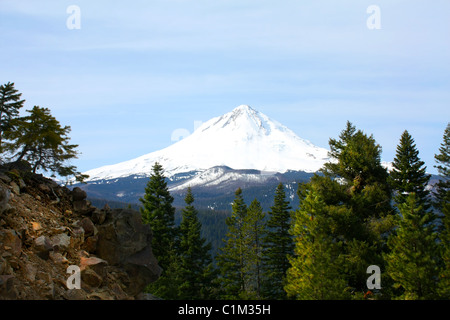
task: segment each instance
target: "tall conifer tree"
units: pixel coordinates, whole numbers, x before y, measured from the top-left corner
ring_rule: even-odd
[[[312,182],[302,186],[298,191],[301,198],[301,207],[295,211],[291,231],[295,241],[295,255],[289,257],[291,266],[288,270],[285,289],[289,297],[293,297],[302,300],[325,300],[350,298],[349,294],[346,290],[348,286],[348,281],[343,275],[342,265],[346,262],[342,253],[342,243],[336,240],[336,224],[333,220],[333,215],[342,215],[346,208],[326,204],[318,191],[319,184]]]
[[[180,274],[181,282],[179,290],[179,299],[191,299],[197,300],[202,299],[207,299],[211,297],[212,285],[212,281],[214,276],[214,272],[212,264],[212,258],[210,254],[211,246],[201,235],[202,226],[197,216],[197,211],[193,205],[194,199],[191,188],[188,188],[185,200],[186,205],[182,212],[182,220],[180,226],[180,246],[179,250],[180,258]]]
[[[404,203],[408,197],[409,193],[416,193],[416,199],[423,207],[426,210],[430,208],[429,196],[429,192],[426,188],[431,176],[426,174],[424,163],[419,157],[419,152],[414,141],[414,140],[407,130],[405,130],[401,137],[393,163],[393,169],[390,173],[390,183],[393,189],[397,192],[395,199],[397,203]]]
[[[12,120],[18,117],[20,108],[22,108],[24,104],[25,100],[21,100],[21,93],[14,87],[14,83],[9,82],[0,86],[0,153],[4,152],[3,147],[4,133],[9,132],[15,129],[12,123]]]
[[[444,206],[450,204],[450,123],[448,123],[444,133],[443,140],[439,149],[439,154],[435,154],[435,159],[437,163],[435,167],[439,174],[440,178],[436,190],[435,194],[436,199],[435,206],[437,209],[442,210]]]
[[[330,155],[333,160],[325,164],[322,170],[323,176],[315,175],[310,182],[299,189],[300,207],[296,213],[293,231],[296,241],[296,253],[291,259],[292,267],[289,271],[288,284],[285,288],[291,296],[300,297],[303,293],[311,298],[325,296],[322,292],[312,292],[315,283],[323,286],[332,279],[323,276],[329,262],[334,261],[337,268],[326,271],[335,275],[336,286],[326,296],[336,298],[344,298],[343,288],[354,298],[362,297],[367,288],[367,266],[377,265],[384,271],[382,252],[385,247],[386,235],[393,227],[393,216],[390,204],[391,194],[387,179],[388,175],[380,160],[381,148],[372,136],[368,136],[347,121],[347,126],[341,133],[338,139],[330,139]],[[313,253],[314,257],[306,257],[300,248]],[[320,246],[315,239],[320,239],[330,246]],[[306,271],[304,283],[300,270]],[[295,227],[308,219],[313,219],[308,223]],[[303,289],[299,290],[301,282],[304,286]]]
[[[225,244],[217,258],[219,270],[219,276],[218,280],[220,288],[220,297],[226,299],[234,299],[241,298],[241,294],[246,292],[246,287],[245,245],[244,232],[244,222],[247,212],[247,207],[244,201],[241,188],[238,188],[235,193],[235,199],[232,204],[232,215],[225,220],[228,227],[228,231],[226,237]]]
[[[146,291],[165,299],[176,299],[179,294],[180,278],[176,275],[180,274],[179,259],[177,252],[178,247],[177,242],[178,231],[175,227],[174,217],[175,213],[175,209],[172,205],[174,199],[169,192],[163,168],[159,163],[155,163],[152,169],[152,173],[145,189],[144,197],[140,199],[142,204],[141,211],[142,219],[144,224],[149,224],[153,232],[152,245],[153,252],[158,261],[159,266],[163,269],[161,276],[147,287]]]
[[[261,206],[258,200],[255,198],[247,208],[247,213],[244,219],[244,237],[245,255],[244,259],[245,263],[246,285],[246,293],[241,297],[251,299],[262,299],[262,291],[261,287],[263,276],[263,246],[262,241],[265,231],[264,219],[265,215]]]
[[[167,255],[175,246],[175,240],[176,232],[174,219],[175,209],[172,205],[174,199],[171,195],[168,189],[167,183],[162,166],[156,162],[153,167],[151,175],[146,187],[144,197],[140,199],[142,204],[141,211],[142,219],[145,224],[149,224],[153,232],[153,252],[159,263],[162,268],[167,267],[169,259]]]
[[[440,215],[442,223],[439,234],[442,263],[442,267],[439,279],[439,287],[438,291],[441,298],[450,299],[450,122],[445,129],[442,145],[439,149],[439,153],[434,156],[437,163],[436,167],[440,176],[440,179],[436,187],[436,192],[435,194],[436,200],[434,204],[435,208],[440,211],[441,215]]]
[[[387,272],[394,282],[394,287],[398,289],[396,293],[400,298],[411,299],[428,299],[437,297],[437,276],[439,272],[439,253],[437,244],[436,215],[430,210],[431,203],[427,187],[430,177],[425,171],[424,162],[420,160],[418,151],[413,139],[406,129],[401,137],[393,164],[393,169],[390,173],[390,184],[396,193],[395,200],[398,211],[398,228],[390,235],[388,243],[389,253],[385,255],[387,263]]]
[[[268,213],[269,218],[266,224],[266,235],[264,238],[264,266],[265,272],[264,277],[265,281],[264,288],[264,295],[269,298],[274,299],[282,299],[286,298],[286,293],[284,289],[286,273],[290,265],[288,256],[292,254],[294,249],[294,243],[289,232],[291,223],[291,208],[289,203],[286,199],[284,187],[282,183],[277,186],[274,198],[274,204]]]
[[[391,235],[388,241],[388,247],[391,251],[386,254],[385,258],[387,262],[387,271],[394,282],[394,287],[401,291],[400,298],[409,300],[414,299],[432,299],[437,297],[437,285],[439,269],[439,261],[438,246],[436,241],[437,237],[435,230],[434,219],[434,214],[430,211],[425,210],[415,193],[411,192],[404,201],[398,204],[400,215],[398,216],[399,222],[399,226],[395,233]]]
[[[383,270],[382,252],[386,239],[386,235],[393,227],[393,211],[391,207],[391,190],[388,183],[388,172],[381,164],[381,146],[377,144],[372,135],[368,136],[362,130],[358,130],[348,121],[346,128],[340,135],[338,139],[330,139],[330,155],[337,161],[326,163],[323,172],[331,178],[338,179],[341,186],[345,190],[345,194],[338,192],[340,196],[338,200],[335,193],[324,193],[324,200],[334,202],[338,206],[347,208],[342,214],[332,217],[341,233],[336,240],[343,242],[342,253],[347,256],[345,268],[349,286],[355,293],[361,293],[367,290],[366,282],[367,278],[366,268],[370,265],[377,265]],[[328,182],[326,185],[335,185]]]

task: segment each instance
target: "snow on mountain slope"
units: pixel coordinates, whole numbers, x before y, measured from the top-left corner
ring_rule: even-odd
[[[169,188],[170,192],[175,191],[184,190],[190,187],[194,187],[198,186],[205,187],[215,187],[223,183],[230,183],[238,181],[241,184],[263,183],[266,181],[275,179],[277,172],[268,172],[256,170],[234,170],[228,167],[222,166],[216,166],[199,173],[191,179],[188,179],[179,184]]]
[[[246,105],[241,105],[230,112],[205,122],[195,131],[191,135],[164,149],[150,153],[134,159],[116,164],[105,166],[84,172],[90,176],[87,181],[93,181],[103,179],[111,179],[133,175],[148,176],[155,162],[159,162],[165,170],[166,177],[179,173],[197,170],[202,171],[217,166],[227,166],[234,169],[254,169],[264,171],[285,172],[289,170],[296,170],[310,172],[316,172],[328,159],[327,150],[313,145],[312,143],[299,137],[288,128]]]

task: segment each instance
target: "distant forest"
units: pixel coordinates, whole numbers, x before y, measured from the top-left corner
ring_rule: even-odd
[[[223,240],[225,237],[227,231],[227,227],[225,222],[227,217],[231,216],[231,210],[224,210],[198,209],[198,218],[203,227],[201,231],[202,236],[209,242],[211,243],[212,247],[211,252],[213,257],[215,257],[219,249],[224,245]],[[92,205],[99,208],[103,208],[106,204],[111,208],[131,208],[139,211],[142,206],[139,204],[132,204],[124,202],[107,200],[94,198],[88,198]],[[175,217],[175,225],[179,226],[182,219],[182,207],[176,208]]]

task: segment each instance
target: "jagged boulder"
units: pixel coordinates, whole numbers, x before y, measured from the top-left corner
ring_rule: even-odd
[[[86,199],[87,197],[87,196],[86,192],[82,189],[78,187],[75,187],[72,191],[72,197],[73,201],[81,201]]]
[[[75,187],[71,192],[73,208],[75,212],[79,213],[83,215],[88,215],[95,211],[96,208],[91,206],[91,203],[87,200],[87,196],[86,192],[82,189],[78,187]]]
[[[156,259],[153,254],[151,246],[152,234],[150,227],[142,223],[140,212],[129,209],[115,209],[110,211],[104,223],[98,226],[98,237],[96,254],[101,258],[107,261],[111,265],[119,266],[125,270],[130,280],[130,284],[125,290],[127,294],[134,296],[142,292],[146,285],[156,280],[161,275],[161,270]]]

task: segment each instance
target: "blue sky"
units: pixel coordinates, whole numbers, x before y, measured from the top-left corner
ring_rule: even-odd
[[[392,161],[401,134],[406,129],[411,133],[430,172],[434,172],[434,155],[438,150],[446,124],[450,121],[450,4],[448,0],[418,1],[311,0],[305,1],[228,0],[88,1],[48,1],[0,0],[0,83],[13,82],[26,100],[25,110],[37,105],[50,108],[54,116],[64,125],[71,125],[71,142],[79,145],[80,157],[73,162],[82,171],[127,160],[169,146],[173,131],[181,128],[193,132],[195,121],[204,121],[227,112],[242,104],[247,104],[287,126],[300,136],[321,147],[328,147],[328,139],[339,135],[348,120],[374,137],[383,148],[382,160]],[[80,8],[80,29],[69,29],[66,23],[71,14],[66,11],[71,4]],[[366,22],[373,15],[366,11],[370,5],[378,5],[381,29],[369,29]]]

